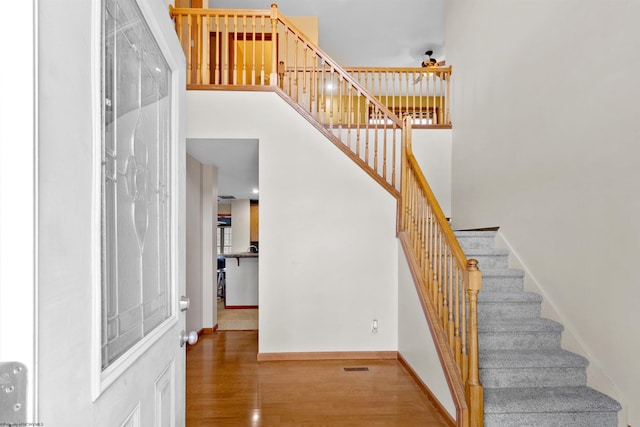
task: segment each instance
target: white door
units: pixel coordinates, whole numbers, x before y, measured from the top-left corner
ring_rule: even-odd
[[[184,141],[183,116],[185,63],[164,0],[39,0],[38,5],[38,200],[38,325],[37,422],[53,426],[180,426],[184,424],[185,396],[185,347],[181,346],[181,333],[185,326],[185,314],[179,307],[180,296],[185,294],[184,247]]]

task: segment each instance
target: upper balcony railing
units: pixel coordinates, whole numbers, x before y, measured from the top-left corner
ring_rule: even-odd
[[[302,94],[309,95],[309,100],[319,104],[334,102],[334,119],[344,121],[348,105],[335,104],[338,86],[328,77],[338,65],[324,60],[329,57],[304,42],[309,39],[284,17],[278,13],[277,6],[269,10],[201,9],[171,9],[171,14],[176,23],[176,29],[187,59],[187,85],[192,89],[204,86],[254,86],[277,85],[289,93],[298,92],[298,101]],[[342,67],[354,79],[392,113],[399,118],[411,114],[413,128],[447,128],[451,126],[450,115],[449,94],[451,67],[400,68]],[[383,119],[375,108],[358,111],[360,123],[381,124]],[[359,93],[353,105],[368,104]]]
[[[395,68],[345,67],[345,71],[349,72],[362,85],[396,115],[401,118],[407,115],[411,116],[413,128],[451,128],[449,98],[450,100],[449,86],[451,74],[451,66],[447,67]]]
[[[399,117],[312,42],[272,5],[271,10],[197,9],[169,9],[175,21],[177,34],[187,59],[187,89],[228,89],[232,86],[255,90],[259,86],[271,91],[276,87],[287,95],[287,101],[302,114],[312,118],[311,122],[343,151],[395,196],[399,196],[400,147],[402,123]]]

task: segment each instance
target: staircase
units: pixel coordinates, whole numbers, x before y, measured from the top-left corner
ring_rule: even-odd
[[[618,402],[586,385],[586,368],[589,362],[581,356],[561,349],[560,342],[563,325],[540,316],[541,296],[523,290],[524,271],[508,268],[509,250],[494,248],[496,231],[460,231],[455,233],[467,257],[476,259],[483,275],[483,287],[478,299],[479,366],[480,378],[484,388],[484,426],[489,427],[575,427],[617,427],[617,414],[621,407]]]
[[[187,89],[258,90],[275,92],[399,201],[398,231],[431,328],[435,343],[456,408],[457,426],[616,427],[620,405],[610,398],[586,386],[586,359],[560,348],[562,324],[540,317],[541,296],[523,291],[523,272],[508,268],[508,251],[494,248],[495,232],[461,232],[455,237],[411,150],[412,122],[432,119],[450,128],[448,109],[450,70],[429,70],[433,83],[409,90],[409,83],[425,72],[421,69],[379,69],[346,71],[304,35],[273,4],[270,10],[169,8],[187,60]],[[211,56],[211,35],[221,42],[215,54]],[[395,81],[395,75],[404,75],[405,89]],[[272,54],[265,55],[265,43],[271,42]],[[399,87],[399,92],[381,95],[391,87]],[[257,56],[258,40],[262,41],[262,54]],[[363,72],[364,84],[353,77]]]

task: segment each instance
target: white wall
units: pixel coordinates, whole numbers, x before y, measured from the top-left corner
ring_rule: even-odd
[[[217,208],[213,208],[217,205],[217,168],[212,165],[203,165],[191,156],[187,155],[186,200],[186,213],[187,217],[186,230],[186,272],[187,294],[192,305],[186,313],[187,331],[198,331],[204,328],[212,328],[217,322],[216,276],[214,272],[217,268],[216,258],[217,253],[214,230],[214,220],[217,224]]]
[[[186,314],[186,325],[188,331],[199,331],[203,326],[203,312],[204,298],[202,286],[203,269],[202,256],[203,235],[202,230],[202,195],[201,191],[202,173],[202,164],[187,154],[186,177],[186,281],[187,296],[192,304]]]
[[[422,171],[437,199],[446,217],[451,217],[451,177],[452,133],[452,129],[414,129],[412,133],[412,149],[415,157],[419,164]]]
[[[250,245],[250,200],[246,199],[240,200],[231,200],[231,207],[232,233],[232,252],[235,253],[247,252]]]
[[[211,328],[217,324],[217,258],[218,254],[217,241],[218,196],[218,168],[214,165],[203,165],[203,197],[207,197],[207,202],[203,208],[203,238],[208,242],[203,241],[203,260],[210,260],[209,264],[203,263],[203,285],[204,301],[210,301],[210,306],[206,306],[203,315],[203,323],[206,328]]]
[[[411,366],[436,398],[449,413],[454,420],[456,416],[456,410],[434,343],[416,288],[402,245],[398,242],[398,351]]]
[[[563,1],[510,2],[493,0],[447,1],[447,62],[454,66],[452,94],[453,148],[453,216],[455,227],[501,226],[503,237],[516,250],[575,340],[562,342],[590,358],[589,384],[617,398],[625,407],[619,417],[621,425],[640,425],[640,370],[636,367],[640,346],[637,327],[640,323],[640,271],[635,265],[640,248],[640,171],[638,167],[640,126],[640,51],[639,2]]]
[[[202,164],[201,187],[202,209],[201,219],[202,223],[201,229],[202,233],[202,250],[201,248],[202,259],[201,263],[202,269],[202,280],[201,284],[202,292],[202,327],[207,328],[212,328],[217,322],[217,295],[216,291],[217,281],[216,270],[217,272],[217,249],[215,232],[217,225],[217,210],[214,211],[214,207],[217,206],[217,169],[214,165],[206,164]]]
[[[193,91],[188,93],[188,138],[258,138],[260,150],[260,290],[259,349],[260,353],[335,351],[393,351],[397,349],[397,246],[395,236],[396,200],[355,165],[312,126],[274,93],[209,92]],[[379,323],[379,332],[372,335],[370,323],[375,317]]]
[[[317,45],[318,45],[319,21],[318,16],[291,16],[285,15],[287,19],[297,27],[308,39],[308,40]],[[281,12],[286,14],[286,11],[281,11]]]

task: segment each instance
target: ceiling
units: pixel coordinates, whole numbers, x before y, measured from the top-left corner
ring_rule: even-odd
[[[319,47],[343,66],[398,67],[418,67],[425,58],[424,52],[431,49],[438,60],[444,59],[444,0],[276,0],[280,12],[286,16],[318,16]],[[212,164],[218,167],[218,185],[219,195],[233,195],[239,199],[259,199],[251,190],[258,187],[258,140],[199,139],[187,141],[187,152],[204,164]],[[209,7],[253,9],[269,9],[273,0],[209,0]]]
[[[203,164],[212,164],[218,168],[218,196],[225,196],[231,195],[238,199],[259,199],[259,194],[254,193],[253,189],[259,189],[258,170],[258,139],[187,139],[187,153]],[[221,204],[230,202],[225,200],[220,200]]]
[[[319,47],[342,66],[418,67],[425,58],[424,52],[431,49],[438,60],[444,59],[444,0],[277,0],[279,11],[286,16],[317,16],[319,28]],[[273,0],[209,0],[209,6],[217,8],[269,9]]]

